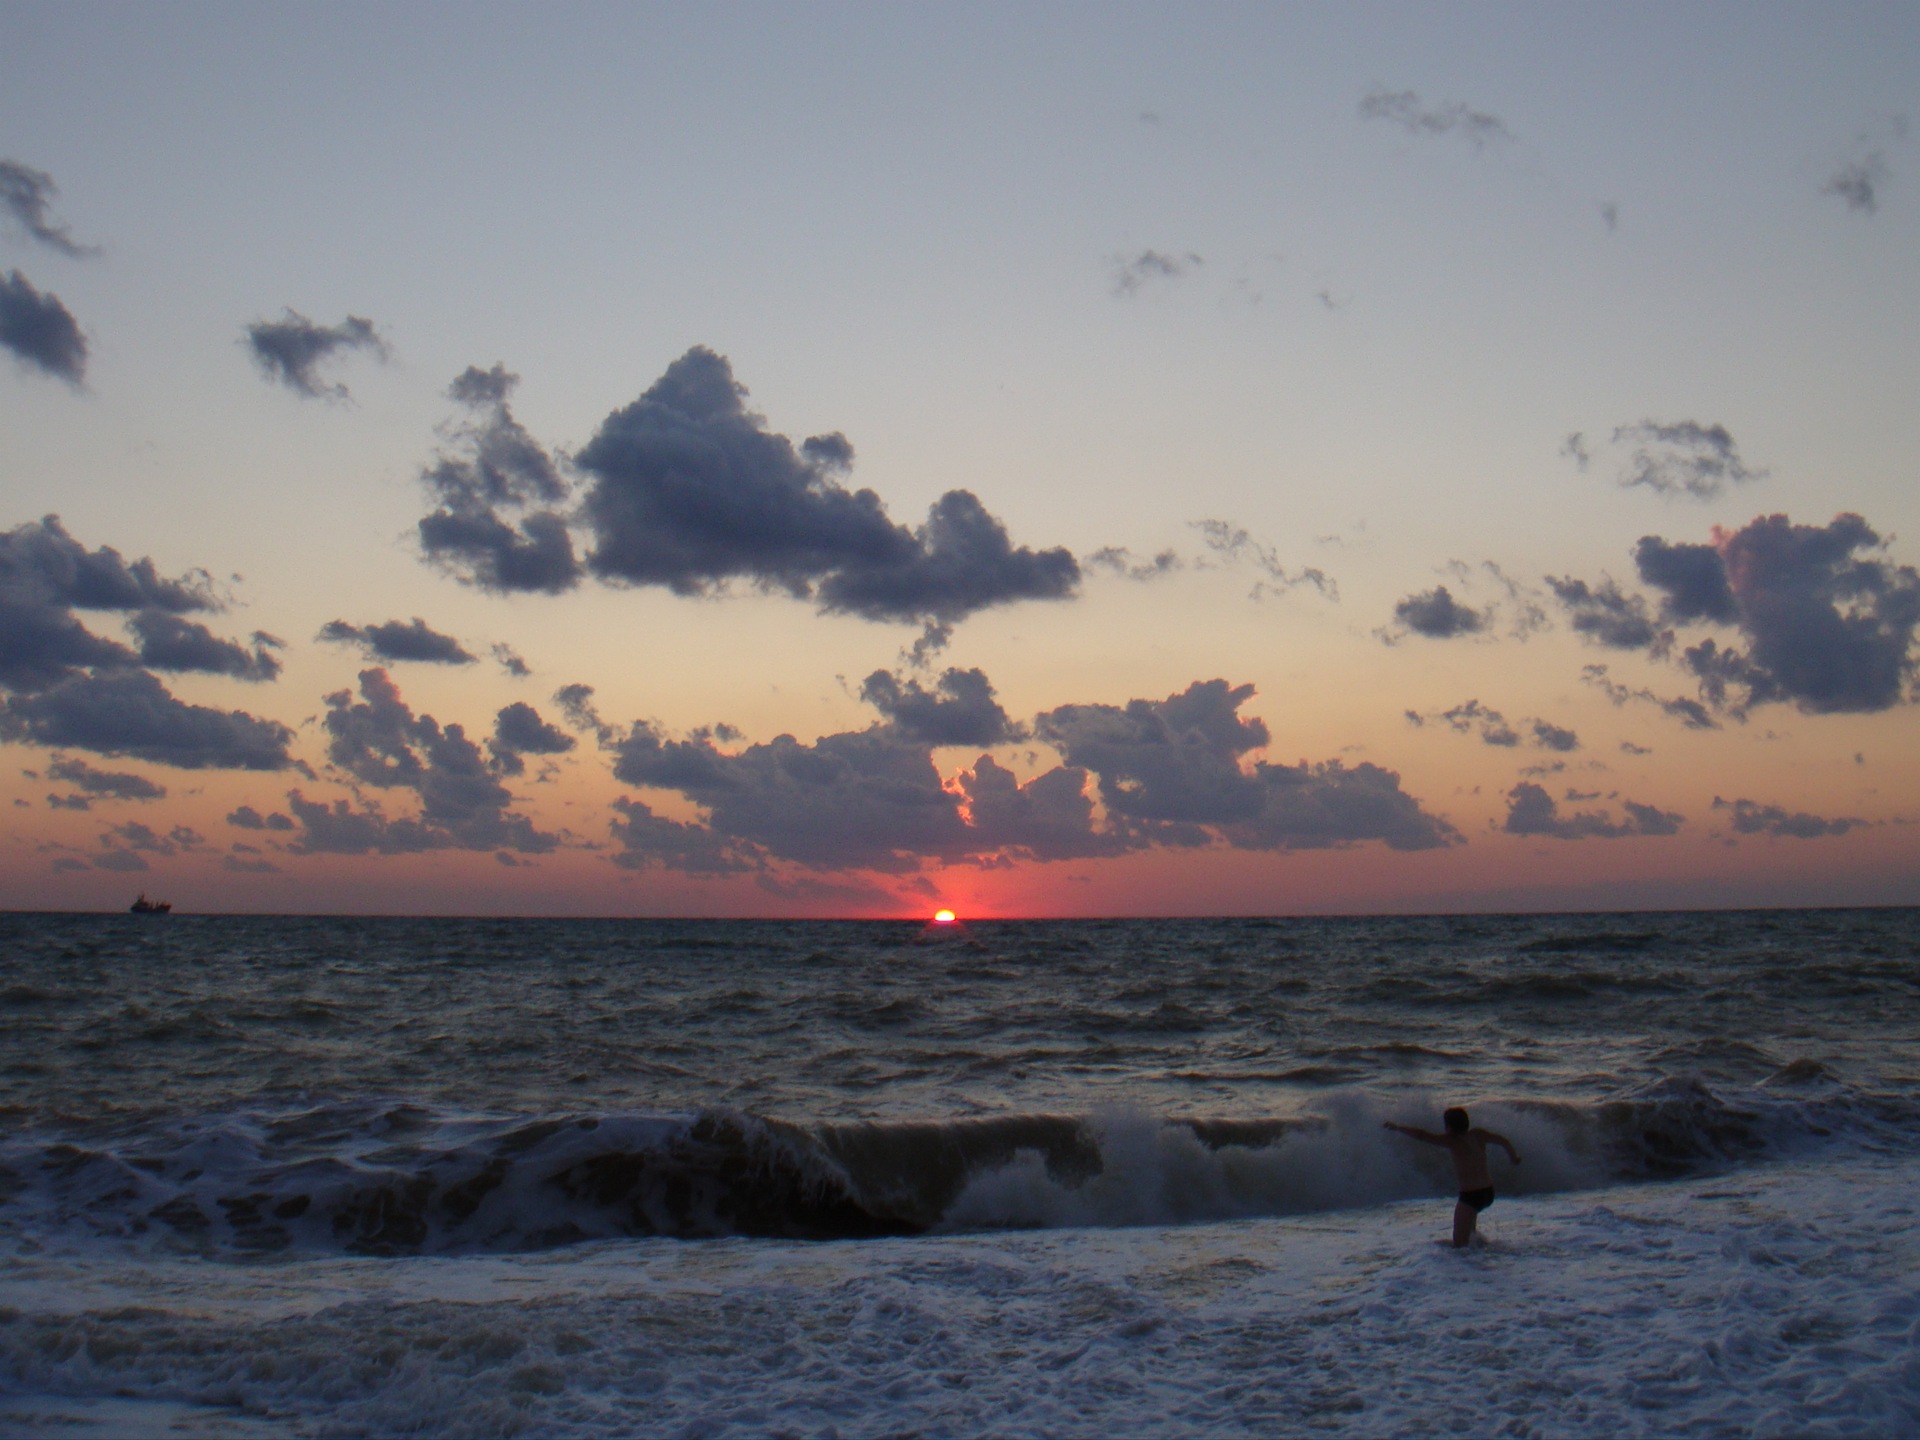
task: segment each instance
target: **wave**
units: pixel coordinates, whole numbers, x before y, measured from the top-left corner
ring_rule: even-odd
[[[1444,1155],[1383,1131],[1383,1118],[1435,1122],[1373,1095],[1342,1091],[1320,1097],[1321,1114],[1278,1118],[1165,1117],[1132,1111],[810,1126],[720,1109],[679,1116],[561,1115],[519,1120],[444,1115],[416,1106],[335,1106],[275,1115],[234,1115],[113,1141],[17,1137],[0,1146],[0,1229],[24,1237],[116,1238],[215,1255],[347,1253],[370,1255],[533,1250],[615,1237],[859,1239],[937,1231],[1181,1223],[1348,1209],[1452,1191]],[[1496,1181],[1504,1193],[1546,1192],[1684,1176],[1830,1144],[1920,1149],[1920,1105],[1914,1098],[1848,1089],[1814,1062],[1797,1062],[1734,1102],[1685,1077],[1588,1105],[1523,1098],[1475,1105],[1475,1120],[1512,1137],[1525,1158],[1518,1169],[1496,1159]]]

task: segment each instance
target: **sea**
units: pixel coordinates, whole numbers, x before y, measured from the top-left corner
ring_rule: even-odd
[[[34,1436],[1856,1436],[1920,1435],[1920,909],[1329,919],[885,922],[0,916],[0,1435]],[[1471,1247],[1449,1245],[1454,1183],[1444,1153],[1384,1129],[1389,1120],[1435,1129],[1450,1104],[1513,1141],[1522,1163],[1492,1154],[1497,1195]]]

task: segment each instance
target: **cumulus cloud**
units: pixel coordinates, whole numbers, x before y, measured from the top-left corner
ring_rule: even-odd
[[[1409,595],[1396,603],[1394,614],[1398,634],[1412,633],[1431,638],[1442,639],[1480,633],[1487,627],[1487,613],[1459,604],[1444,584],[1429,591]],[[1384,638],[1392,639],[1395,632],[1391,631]]]
[[[69,226],[54,219],[51,206],[59,190],[50,174],[13,160],[0,159],[0,209],[28,236],[70,258],[80,258],[97,253],[96,248],[79,243],[73,237]]]
[[[666,587],[678,594],[708,594],[736,579],[818,601],[822,608],[878,620],[954,622],[982,608],[1021,599],[1067,598],[1078,588],[1080,569],[1066,549],[1036,551],[1012,545],[1004,528],[968,490],[951,490],[936,501],[925,524],[911,531],[893,522],[873,490],[850,491],[838,483],[853,455],[843,436],[823,436],[797,447],[745,407],[746,394],[723,357],[697,346],[676,361],[640,399],[609,416],[574,461],[589,481],[580,512],[595,541],[587,565],[605,581]]]
[[[1704,501],[1718,498],[1729,485],[1741,485],[1766,477],[1767,471],[1748,466],[1738,452],[1737,444],[1724,425],[1704,425],[1691,419],[1672,422],[1644,420],[1637,424],[1619,427],[1613,432],[1614,444],[1632,447],[1617,479],[1622,488],[1643,487],[1667,496],[1682,494]]]
[[[184,769],[281,770],[297,765],[288,749],[294,733],[286,726],[245,713],[186,704],[169,693],[157,678],[142,669],[76,675],[45,689],[9,696],[0,710],[0,738],[49,747],[74,749],[149,761]]]
[[[392,662],[416,662],[461,665],[476,663],[477,657],[469,652],[453,637],[434,631],[418,616],[408,622],[392,621],[359,627],[337,618],[323,626],[316,638],[325,642],[356,644],[367,659]]]
[[[1535,718],[1529,722],[1533,742],[1540,748],[1566,753],[1580,749],[1580,743],[1577,733],[1573,730],[1555,725],[1543,719]]]
[[[497,711],[493,736],[487,742],[495,769],[504,774],[519,775],[525,770],[523,756],[527,754],[549,756],[567,753],[577,747],[575,738],[542,719],[534,707],[524,702],[514,702]]]
[[[16,269],[0,278],[0,346],[13,354],[19,362],[77,386],[84,381],[89,346],[76,320],[56,295],[40,291]]]
[[[50,516],[0,535],[0,737],[36,744],[140,758],[184,768],[282,769],[296,765],[287,748],[293,733],[284,726],[243,713],[184,704],[145,667],[219,674],[255,681],[272,679],[279,672],[275,638],[255,631],[252,650],[215,636],[203,625],[181,619],[181,614],[222,608],[204,571],[166,579],[148,558],[129,563],[109,546],[89,552]],[[124,615],[140,649],[92,632],[74,612],[99,611]]]
[[[1377,86],[1359,101],[1358,112],[1362,119],[1387,121],[1417,136],[1458,136],[1479,151],[1488,145],[1513,140],[1512,132],[1498,117],[1456,101],[1428,104],[1413,90],[1391,91]]]
[[[430,715],[415,716],[384,669],[372,668],[359,673],[359,701],[345,689],[325,697],[329,761],[363,784],[378,789],[413,791],[419,802],[418,816],[389,818],[377,806],[353,807],[341,800],[329,807],[293,791],[288,804],[303,830],[294,848],[303,852],[390,853],[440,849],[502,850],[541,854],[556,847],[558,838],[538,831],[527,817],[511,813],[512,796],[491,771],[481,751],[458,724],[441,725]]]
[[[1545,581],[1565,610],[1572,629],[1590,642],[1614,649],[1648,649],[1662,654],[1671,642],[1671,633],[1656,625],[1643,596],[1623,592],[1611,578],[1604,579],[1597,587],[1577,578],[1546,576]]]
[[[1713,800],[1713,809],[1730,811],[1730,826],[1736,834],[1807,839],[1844,835],[1850,830],[1864,826],[1868,822],[1854,817],[1825,818],[1806,812],[1790,812],[1781,806],[1764,804],[1743,798],[1729,802],[1717,796]]]
[[[1111,262],[1111,289],[1114,297],[1129,298],[1150,282],[1175,280],[1204,264],[1202,257],[1194,253],[1172,254],[1144,248],[1138,254],[1115,256]]]
[[[503,643],[496,643],[490,648],[493,658],[503,671],[512,678],[521,679],[530,677],[533,672],[528,663],[509,646]]]
[[[983,671],[948,668],[930,690],[916,680],[903,680],[885,671],[874,671],[862,684],[860,696],[893,723],[902,735],[930,746],[958,745],[992,746],[1020,738],[1022,733],[995,699],[995,691]]]
[[[610,743],[616,731],[599,714],[593,703],[594,690],[592,686],[576,683],[560,687],[554,694],[553,699],[560,707],[566,722],[576,730],[593,734],[603,743]]]
[[[226,815],[226,822],[232,827],[246,830],[267,831],[290,831],[295,828],[292,821],[283,813],[273,812],[263,816],[251,806],[243,805]]]
[[[868,698],[890,718],[863,731],[824,736],[807,745],[789,736],[727,752],[705,731],[677,740],[644,721],[612,739],[616,778],[630,785],[677,793],[699,808],[700,818],[688,822],[661,816],[638,800],[622,804],[614,830],[625,865],[663,864],[704,874],[790,862],[814,870],[866,869],[904,875],[928,859],[1002,865],[1013,855],[1038,860],[1086,858],[1158,846],[1226,845],[1265,850],[1319,849],[1378,840],[1395,849],[1421,849],[1456,842],[1455,830],[1401,790],[1398,775],[1372,765],[1247,763],[1248,753],[1268,743],[1264,725],[1236,714],[1253,690],[1205,681],[1163,701],[1062,707],[1037,717],[1033,732],[1065,760],[1024,782],[988,754],[944,784],[931,750],[959,728],[981,735],[1005,720],[978,672],[952,671],[931,691],[882,673]]]
[[[1661,592],[1661,616],[1670,623],[1714,622],[1723,623],[1738,621],[1739,609],[1719,551],[1714,545],[1669,542],[1649,534],[1636,543],[1633,554],[1641,580]]]
[[[81,794],[76,797],[64,797],[63,808],[84,809],[95,799],[150,801],[165,798],[167,792],[164,786],[137,774],[97,770],[82,759],[58,756],[48,767],[46,774],[49,780],[75,786]],[[49,804],[55,803],[57,797],[49,796]],[[71,802],[76,798],[83,802],[77,805]]]
[[[255,363],[265,377],[309,398],[343,401],[351,398],[345,384],[328,383],[319,376],[320,367],[339,354],[363,350],[384,361],[389,351],[370,319],[351,315],[334,326],[322,326],[289,307],[280,320],[257,321],[245,327],[245,342]]]
[[[467,410],[468,418],[450,429],[449,444],[420,477],[440,507],[420,520],[417,529],[424,554],[464,581],[493,592],[563,593],[578,583],[583,573],[569,529],[571,486],[556,461],[515,418],[507,401],[520,379],[497,363],[489,371],[470,366],[449,387],[448,396]]]
[[[1616,820],[1601,811],[1581,811],[1563,815],[1551,795],[1540,785],[1523,781],[1508,792],[1508,811],[1503,829],[1508,833],[1565,840],[1614,839],[1635,836],[1672,836],[1684,823],[1683,816],[1631,801],[1622,801],[1623,819]]]

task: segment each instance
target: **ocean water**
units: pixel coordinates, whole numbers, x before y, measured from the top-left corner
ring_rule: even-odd
[[[919,924],[0,916],[0,1435],[545,1435],[1920,1434],[1920,910],[1444,918]],[[1385,1132],[1384,1118],[1432,1126],[1449,1102],[1514,1139],[1524,1163],[1493,1160],[1500,1194],[1470,1250],[1447,1247],[1452,1183],[1440,1153]]]

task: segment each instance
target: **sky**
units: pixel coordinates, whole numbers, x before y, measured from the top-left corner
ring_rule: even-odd
[[[1293,914],[1920,903],[1920,485],[1911,417],[1920,411],[1920,10],[1910,5],[209,5],[0,4],[0,908],[121,909],[141,890],[191,911],[774,916]]]

